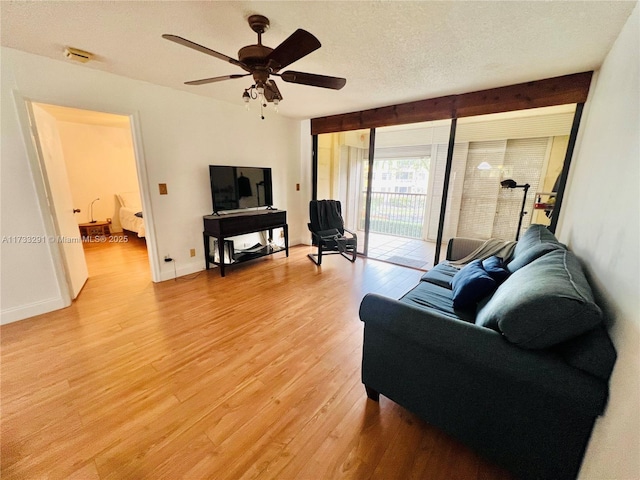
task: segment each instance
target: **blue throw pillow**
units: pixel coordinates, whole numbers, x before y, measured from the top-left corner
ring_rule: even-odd
[[[481,260],[474,260],[461,269],[452,279],[452,287],[454,308],[463,308],[475,307],[476,303],[494,291],[497,287],[496,281],[484,270]]]
[[[492,256],[482,261],[482,266],[484,269],[498,284],[503,282],[509,276],[510,272],[504,266],[502,258],[496,256]]]

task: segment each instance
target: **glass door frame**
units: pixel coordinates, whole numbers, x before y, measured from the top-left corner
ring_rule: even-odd
[[[449,191],[451,171],[452,167],[455,142],[455,136],[457,124],[457,118],[452,118],[451,121],[449,139],[443,184],[443,188],[440,212],[436,242],[433,265],[438,265],[441,252],[441,246],[443,235],[446,214],[447,200]]]
[[[442,195],[438,228],[433,265],[437,265],[440,260],[446,215],[447,201],[449,190],[455,143],[457,123],[458,117],[452,116],[451,121]],[[550,232],[555,233],[559,218],[571,161],[575,147],[578,132],[584,106],[584,102],[577,102],[576,106],[570,136],[558,185],[555,207],[555,214],[549,227]],[[375,147],[376,128],[372,127],[369,131],[369,144],[364,233],[365,231],[364,246],[361,255],[368,256],[372,187]],[[317,200],[318,182],[318,134],[312,134],[312,199]]]
[[[369,134],[368,166],[367,177],[366,199],[365,206],[364,240],[363,251],[363,256],[368,257],[370,223],[371,203],[371,193],[373,178],[373,174],[375,150],[375,128],[371,128]]]

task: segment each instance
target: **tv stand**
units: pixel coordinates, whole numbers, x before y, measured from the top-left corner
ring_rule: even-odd
[[[273,228],[283,228],[285,248],[270,245],[266,245],[259,249],[253,248],[248,251],[237,253],[231,252],[234,264],[284,251],[288,258],[288,226],[286,222],[286,211],[274,210],[255,211],[234,213],[222,215],[208,215],[203,217],[204,229],[203,234],[206,270],[210,269],[211,264],[219,265],[221,278],[225,276],[225,267],[231,264],[224,262],[225,238],[268,230],[270,240],[273,236]],[[210,237],[216,238],[218,250],[218,261],[216,262],[210,250]]]

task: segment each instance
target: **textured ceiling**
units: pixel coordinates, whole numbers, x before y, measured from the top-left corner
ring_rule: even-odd
[[[347,84],[340,92],[278,81],[284,99],[279,108],[281,115],[299,118],[308,118],[490,88],[596,69],[600,66],[637,1],[536,1],[522,2],[500,1],[291,1],[231,2],[209,1],[55,1],[29,2],[0,0],[1,45],[65,61],[63,50],[68,45],[94,53],[97,59],[81,67],[97,69],[242,105],[241,94],[250,83],[250,77],[201,86],[185,86],[184,81],[243,72],[238,67],[162,39],[164,33],[179,35],[235,58],[240,47],[256,42],[256,36],[245,21],[248,16],[257,12],[270,18],[272,27],[263,35],[263,44],[275,47],[299,27],[308,30],[321,41],[323,47],[291,65],[289,69],[347,78]]]

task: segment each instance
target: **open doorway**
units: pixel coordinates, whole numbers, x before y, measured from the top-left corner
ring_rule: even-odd
[[[47,104],[30,102],[34,138],[40,158],[42,173],[60,248],[71,299],[76,298],[88,278],[104,272],[105,265],[128,262],[128,255],[139,258],[142,252],[148,256],[145,240],[146,231],[140,191],[140,185],[130,117]],[[152,276],[147,262],[147,275]]]

